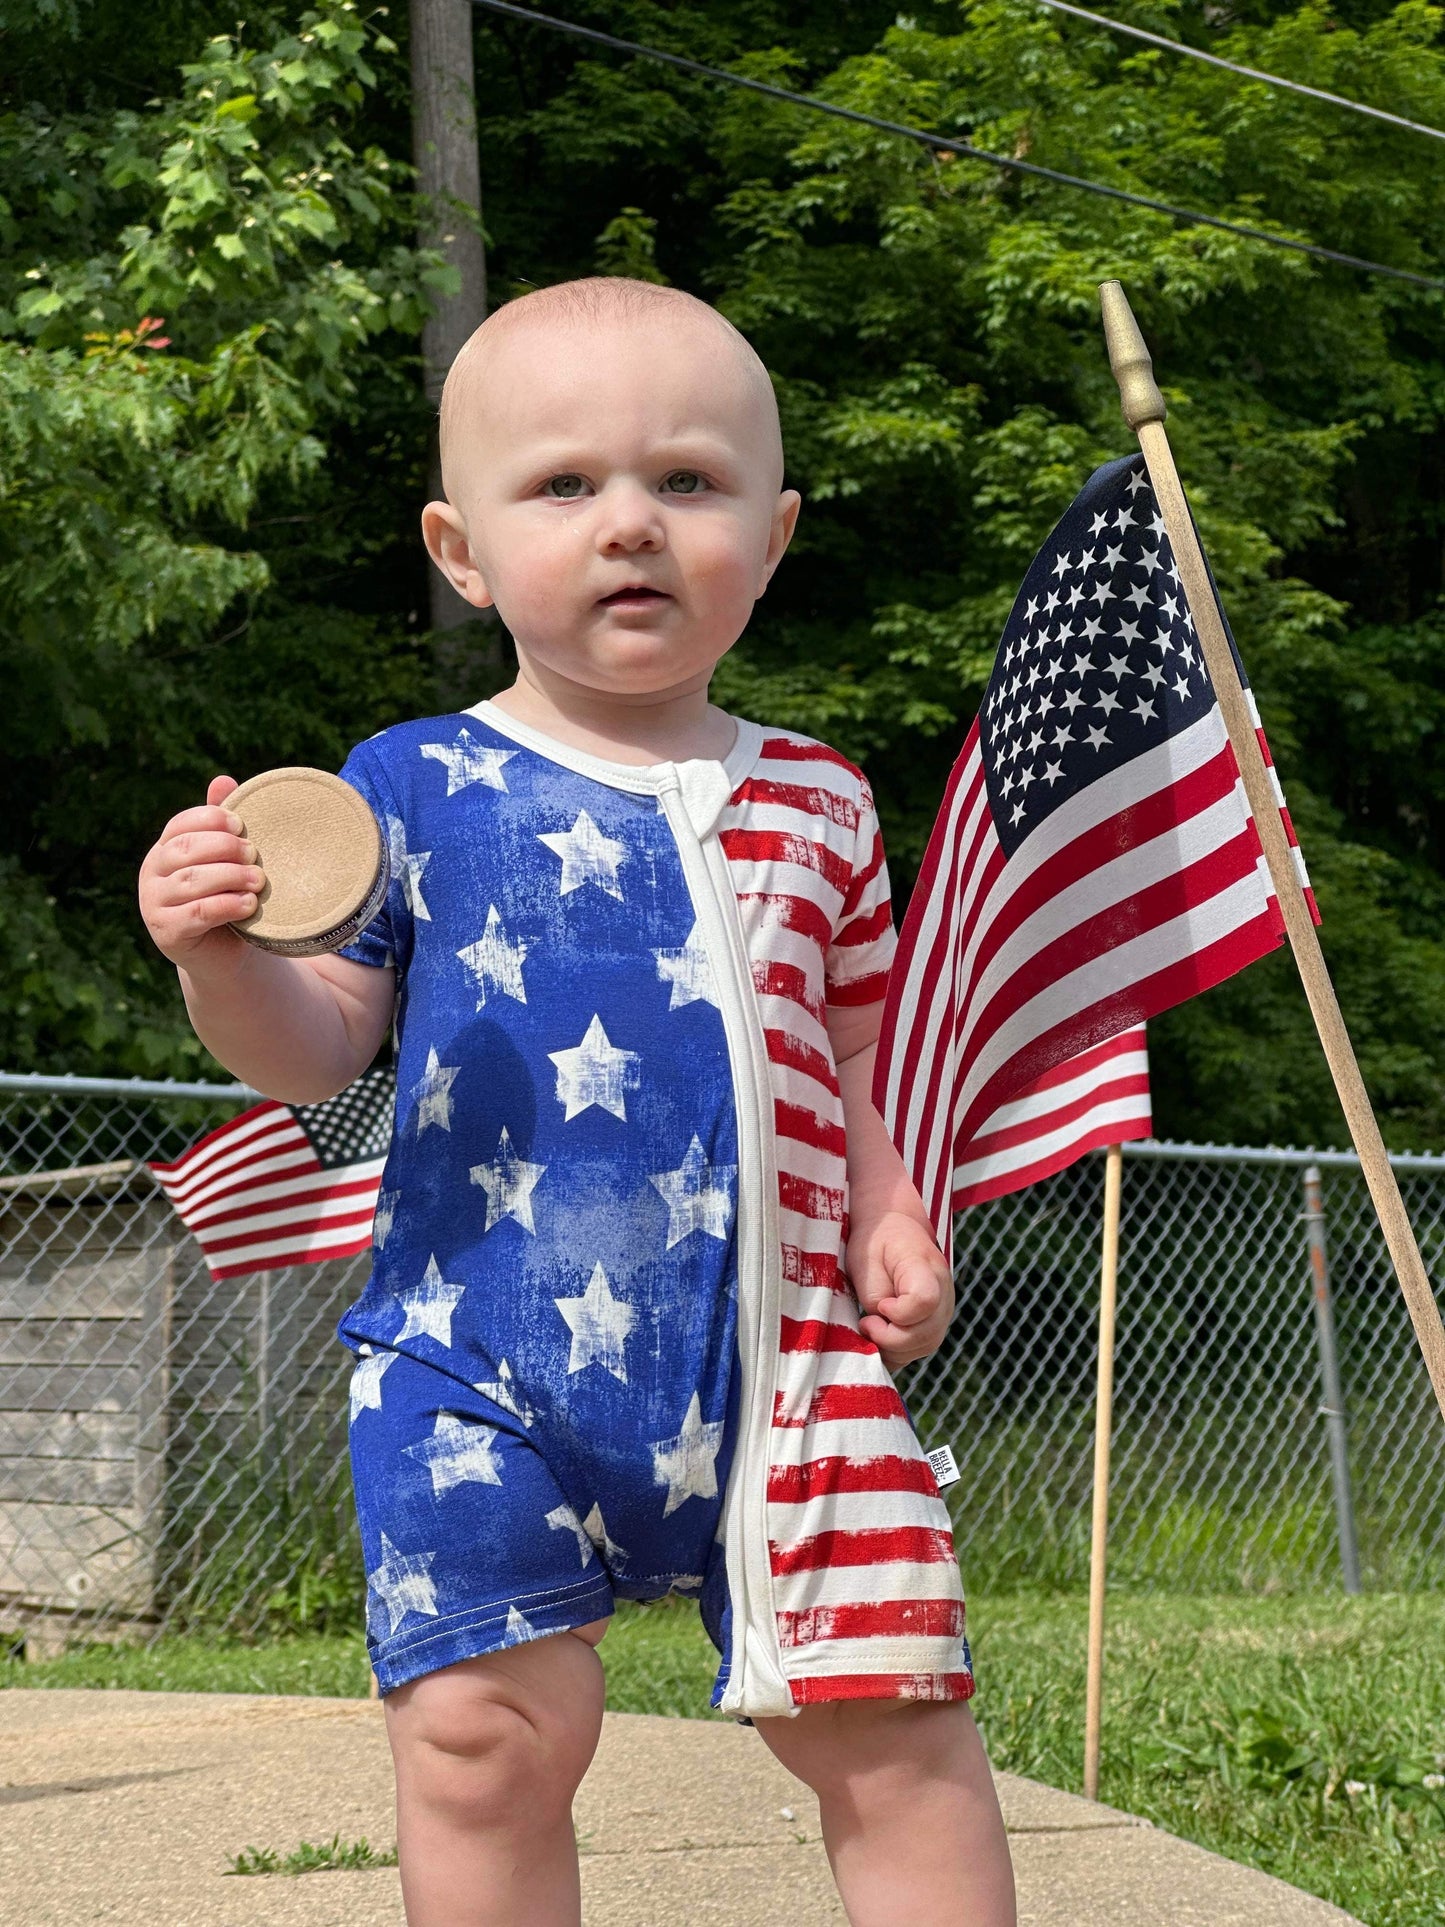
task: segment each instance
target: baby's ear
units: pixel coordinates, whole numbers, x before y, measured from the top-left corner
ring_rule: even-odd
[[[490,607],[493,599],[484,581],[474,555],[464,520],[454,506],[444,501],[431,501],[424,507],[421,520],[424,542],[432,561],[460,596],[478,608]]]
[[[801,496],[797,490],[788,489],[780,492],[774,510],[770,529],[768,547],[759,594],[763,593],[791,541],[801,507]]]

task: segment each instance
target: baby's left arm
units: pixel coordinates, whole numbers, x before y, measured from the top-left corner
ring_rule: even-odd
[[[875,1051],[884,1006],[880,1001],[861,1006],[829,1005],[828,1027],[841,1086],[847,1143],[850,1218],[845,1268],[862,1310],[861,1330],[876,1344],[890,1370],[932,1354],[942,1342],[954,1310],[954,1287],[949,1267],[939,1249],[923,1203],[871,1099]]]

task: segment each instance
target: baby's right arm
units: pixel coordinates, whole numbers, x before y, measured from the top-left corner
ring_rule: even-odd
[[[247,943],[229,925],[254,910],[262,878],[239,818],[222,806],[237,782],[218,776],[208,785],[207,806],[183,811],[172,818],[142,864],[139,883],[140,910],[154,942],[176,966],[193,1028],[212,1054],[240,1080],[286,1103],[314,1103],[338,1093],[369,1067],[391,1023],[395,972],[332,955],[289,959]]]

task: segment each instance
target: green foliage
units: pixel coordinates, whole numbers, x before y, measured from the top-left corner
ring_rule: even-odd
[[[224,1870],[227,1875],[242,1876],[274,1874],[292,1876],[323,1871],[362,1871],[398,1865],[396,1847],[377,1852],[365,1838],[344,1844],[338,1831],[329,1841],[319,1844],[305,1841],[284,1856],[274,1849],[248,1847],[231,1857],[231,1864]]]
[[[1096,283],[1117,274],[1129,289],[1170,399],[1172,436],[1310,858],[1341,998],[1392,1142],[1445,1144],[1445,773],[1437,725],[1444,683],[1441,298],[962,159],[483,14],[475,43],[492,299],[582,272],[630,273],[702,292],[748,331],[776,376],[792,474],[807,499],[796,545],[715,692],[744,712],[818,731],[870,767],[903,897],[1022,570],[1091,467],[1128,447],[1098,335]],[[12,699],[0,856],[9,915],[0,932],[0,1061],[35,1067],[189,1071],[206,1063],[133,917],[133,867],[158,828],[219,766],[240,775],[281,759],[335,764],[360,735],[448,700],[424,626],[425,571],[414,531],[428,462],[415,335],[446,270],[413,246],[406,66],[386,35],[405,26],[343,0],[252,12],[166,0],[138,19],[109,0],[30,0],[7,14],[0,94],[0,661]],[[1439,145],[1139,45],[1019,0],[928,0],[904,17],[887,6],[585,0],[577,19],[1021,158],[1425,272],[1444,272],[1436,216],[1445,180]],[[1276,957],[1154,1026],[1157,1122],[1172,1134],[1340,1142],[1344,1131],[1286,958]],[[1239,59],[1445,126],[1445,52],[1434,6],[1248,2],[1222,21],[1190,0],[1172,0],[1146,21]]]

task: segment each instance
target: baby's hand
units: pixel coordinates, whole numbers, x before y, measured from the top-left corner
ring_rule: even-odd
[[[265,877],[256,865],[256,849],[240,835],[241,820],[221,805],[238,786],[232,777],[217,776],[208,785],[207,806],[183,810],[171,819],[142,864],[139,881],[139,907],[153,941],[175,965],[188,967],[244,946],[229,924],[252,913]]]
[[[865,1225],[852,1227],[846,1254],[846,1270],[862,1310],[861,1330],[878,1348],[890,1370],[932,1354],[943,1340],[954,1310],[954,1290],[951,1272],[929,1229],[916,1218],[894,1210]]]

